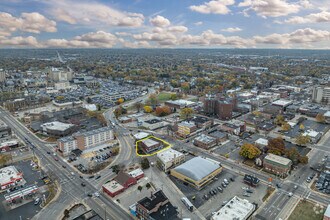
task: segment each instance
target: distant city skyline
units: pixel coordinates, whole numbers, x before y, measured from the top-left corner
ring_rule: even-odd
[[[330,5],[328,0],[221,0],[198,0],[194,1],[174,0],[110,0],[82,0],[78,1],[70,0],[2,0],[0,4],[0,48],[278,48],[301,49],[330,49]]]

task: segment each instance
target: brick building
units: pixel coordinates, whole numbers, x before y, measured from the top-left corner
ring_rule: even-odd
[[[269,172],[272,173],[273,173],[279,176],[284,176],[288,175],[290,170],[291,170],[292,162],[290,159],[286,158],[273,154],[269,154],[264,158],[263,165],[264,169]]]

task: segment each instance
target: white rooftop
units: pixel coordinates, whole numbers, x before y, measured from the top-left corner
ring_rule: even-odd
[[[272,102],[273,105],[284,106],[284,107],[293,103],[291,102],[293,101],[281,99],[279,100],[275,100],[277,101]]]
[[[132,171],[131,170],[128,174],[133,177],[134,177],[134,178],[143,174],[145,173],[141,170],[143,169],[137,168],[139,169],[136,169]]]
[[[151,139],[145,139],[141,141],[148,147],[153,146],[158,144],[160,143],[156,141]]]
[[[166,150],[161,152],[157,153],[157,157],[164,163],[171,162],[174,158],[183,156],[184,155],[180,152],[170,148]]]
[[[107,183],[102,186],[103,187],[107,190],[112,193],[114,193],[123,189],[125,188],[117,182],[118,181],[113,180]]]
[[[324,216],[329,217],[330,217],[330,203],[327,207],[326,212],[325,210]]]
[[[171,103],[182,106],[190,106],[196,103],[191,101],[180,99],[179,100],[169,101],[167,102],[170,103]]]
[[[64,123],[57,121],[52,122],[46,123],[41,125],[42,128],[50,129],[54,130],[65,131],[65,130],[70,128],[74,126],[73,124]]]
[[[248,200],[240,198],[236,196],[230,200],[227,204],[214,214],[211,218],[211,220],[246,220],[253,213],[255,209],[255,205],[249,202]]]
[[[325,118],[326,117],[330,117],[330,111],[328,111],[324,113]]]
[[[20,179],[22,176],[14,166],[7,166],[9,167],[5,167],[1,169],[0,170],[0,185],[3,185],[8,183],[14,180],[15,179]]]
[[[184,121],[180,123],[179,122],[178,126],[190,127],[194,127],[195,125],[195,123],[194,122],[190,122]]]
[[[320,133],[313,130],[308,130],[304,132],[303,135],[303,136],[307,136],[307,135],[313,138],[317,137],[319,134]]]
[[[255,143],[258,144],[265,146],[269,145],[268,144],[268,140],[263,138],[260,138],[256,140]]]
[[[213,137],[203,134],[201,134],[201,135],[195,138],[195,140],[205,143],[209,143],[214,141],[217,140]]]
[[[84,104],[83,107],[84,108],[90,111],[96,111],[97,110],[97,106],[94,104]]]
[[[140,132],[138,133],[137,133],[133,135],[135,139],[139,140],[145,138],[149,136],[149,133],[144,132]]]

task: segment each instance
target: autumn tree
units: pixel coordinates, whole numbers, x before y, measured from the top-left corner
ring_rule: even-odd
[[[118,105],[123,103],[124,101],[124,99],[123,98],[119,98],[116,103],[118,104]]]
[[[121,115],[123,114],[122,108],[119,107],[115,109],[114,114],[117,118]]]
[[[240,151],[239,150],[239,155],[248,159],[253,159],[260,155],[261,151],[254,145],[249,143],[246,143],[242,145]]]
[[[299,162],[299,158],[301,157],[299,152],[298,151],[296,147],[293,147],[285,151],[285,153],[286,157],[290,159],[291,161],[292,159],[293,164],[297,164]]]
[[[4,166],[5,165],[11,160],[12,160],[12,155],[10,154],[1,154],[0,157],[0,166]]]
[[[170,96],[171,101],[172,100],[174,100],[178,99],[177,94],[176,93],[172,93]]]
[[[56,99],[57,101],[61,101],[64,100],[65,97],[63,96],[57,96]]]
[[[296,144],[302,146],[307,144],[311,142],[311,137],[309,135],[305,135],[299,134],[301,135],[298,135],[295,139]]]
[[[285,119],[283,115],[277,115],[274,121],[276,125],[279,125],[280,126],[284,124],[285,123]]]
[[[288,131],[292,128],[291,127],[288,123],[285,123],[287,122],[283,123],[281,127],[283,131]]]
[[[156,115],[161,117],[171,114],[171,110],[168,106],[164,106],[160,107],[161,106],[157,107],[155,111]]]
[[[298,158],[299,162],[299,163],[306,164],[308,163],[309,159],[307,156],[301,156]]]
[[[143,107],[144,111],[144,112],[149,113],[151,113],[153,110],[154,109],[150,106],[145,106]]]
[[[324,123],[325,121],[325,116],[324,115],[319,113],[320,114],[317,114],[316,118],[315,118],[317,122]]]
[[[185,93],[189,93],[188,92],[190,88],[190,86],[188,82],[184,82],[182,83],[181,84],[181,88]]]
[[[180,113],[180,117],[185,120],[188,119],[193,115],[194,111],[192,108],[184,108],[182,109],[181,109]]]
[[[272,153],[278,155],[282,155],[284,153],[285,149],[285,145],[284,141],[281,137],[277,137],[277,138],[270,139],[268,142],[268,153]]]

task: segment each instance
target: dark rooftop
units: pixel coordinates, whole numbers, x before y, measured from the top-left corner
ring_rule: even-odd
[[[158,204],[164,202],[169,199],[165,196],[165,194],[160,190],[156,192],[150,197],[146,197],[137,202],[139,204],[146,208],[146,209],[150,211],[151,210],[155,208]]]

